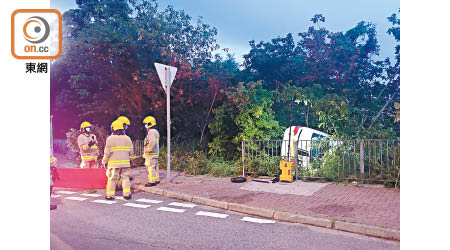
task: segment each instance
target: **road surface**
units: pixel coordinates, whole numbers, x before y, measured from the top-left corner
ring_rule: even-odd
[[[307,249],[316,250],[337,249],[341,250],[352,249],[358,250],[369,249],[399,249],[399,243],[316,227],[275,221],[221,209],[189,203],[161,196],[145,193],[136,193],[130,201],[116,199],[112,204],[104,203],[104,190],[100,190],[95,194],[88,196],[82,190],[56,189],[52,199],[52,204],[58,204],[58,209],[50,211],[51,225],[51,249],[60,250],[85,250],[90,249],[103,250],[125,249],[129,250],[170,249],[176,250],[189,249],[197,250],[206,249]]]

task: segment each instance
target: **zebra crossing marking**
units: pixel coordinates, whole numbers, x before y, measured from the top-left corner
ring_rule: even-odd
[[[215,213],[209,212],[200,211],[196,213],[196,215],[203,216],[207,216],[211,217],[220,218],[224,219],[228,217],[230,215],[226,214]]]
[[[182,209],[178,209],[166,207],[159,207],[157,210],[170,212],[181,213],[185,212],[187,210]]]
[[[122,205],[126,206],[140,208],[147,208],[151,206],[152,205],[147,205],[132,203],[126,203]]]
[[[92,202],[96,203],[109,204],[113,204],[117,203],[116,201],[106,200],[93,200]]]
[[[57,191],[57,193],[66,194],[75,194],[78,192],[66,191]]]
[[[167,205],[176,206],[188,208],[192,208],[198,206],[194,204],[184,203],[173,202]]]
[[[99,197],[103,195],[98,194],[92,194],[84,193],[80,195],[84,196],[93,197]]]
[[[271,220],[261,219],[249,217],[244,217],[240,220],[245,221],[257,223],[266,224],[271,223],[275,223],[276,221]]]
[[[63,198],[69,200],[83,201],[87,199],[88,198],[76,197],[71,196],[69,197]]]
[[[156,204],[162,203],[164,201],[157,200],[143,199],[144,198],[136,200],[136,202],[142,202]]]

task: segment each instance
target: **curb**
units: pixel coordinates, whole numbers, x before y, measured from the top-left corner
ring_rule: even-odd
[[[276,220],[288,222],[298,223],[316,226],[323,227],[331,229],[333,229],[333,223],[330,219],[319,218],[307,216],[297,214],[293,214],[285,212],[282,212],[276,211],[274,215],[274,219]]]
[[[286,222],[303,224],[321,227],[359,234],[362,235],[381,238],[391,240],[400,241],[400,230],[390,229],[362,224],[348,222],[308,216],[297,214],[253,207],[235,203],[230,203],[197,196],[187,195],[152,187],[145,187],[141,185],[132,184],[134,189],[149,193],[155,194],[168,197],[195,203],[214,207],[237,212],[248,214],[276,220]]]
[[[250,206],[233,203],[229,203],[228,206],[229,206],[229,210],[237,212],[245,213],[247,214],[254,215],[266,218],[273,219],[273,216],[275,212],[274,210],[263,209],[259,208],[251,207]]]
[[[193,196],[192,202],[199,204],[204,205],[210,206],[227,210],[229,209],[229,205],[227,202],[219,201],[211,199],[195,196],[194,198]]]
[[[336,230],[344,231],[349,232],[375,237],[387,239],[400,241],[400,231],[391,229],[382,228],[380,227],[361,224],[344,222],[342,221],[336,221],[334,226]]]

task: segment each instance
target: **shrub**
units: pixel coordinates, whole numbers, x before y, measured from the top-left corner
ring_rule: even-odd
[[[179,171],[183,171],[187,173],[195,175],[202,174],[207,174],[209,170],[209,161],[205,152],[199,150],[195,150],[194,152],[185,151],[185,148],[179,146],[178,149],[174,151],[171,151],[171,170]],[[167,169],[167,147],[164,146],[160,148],[160,152],[159,163],[160,169]]]
[[[219,158],[211,161],[210,164],[209,174],[213,176],[220,177],[231,176],[235,176],[240,175],[242,166],[241,162],[239,161],[231,162],[233,161],[227,161],[222,158]]]
[[[249,160],[245,163],[245,167],[249,173],[255,176],[274,176],[278,174],[280,170],[279,168],[279,164],[281,159],[279,157],[275,157],[270,159],[265,159],[267,160],[256,158],[258,159]]]
[[[194,175],[203,174],[207,174],[209,171],[210,167],[210,163],[205,152],[201,151],[195,151],[193,155],[188,160],[188,164],[186,169],[185,170],[186,172]]]

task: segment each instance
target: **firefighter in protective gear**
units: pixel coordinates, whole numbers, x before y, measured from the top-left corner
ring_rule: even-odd
[[[148,183],[144,186],[149,187],[154,186],[160,183],[159,172],[158,160],[159,156],[159,140],[160,136],[158,131],[155,129],[156,123],[156,119],[152,116],[147,116],[143,121],[147,130],[147,135],[144,141],[144,152],[143,157],[145,160],[145,165],[147,169],[148,175]]]
[[[112,123],[113,134],[107,138],[105,147],[104,156],[102,161],[103,165],[107,167],[107,173],[108,180],[106,188],[106,194],[105,199],[109,200],[113,200],[114,198],[116,187],[116,180],[120,177],[122,178],[123,196],[127,200],[131,199],[130,180],[129,180],[131,161],[130,163],[133,153],[133,145],[131,139],[125,134],[123,122],[117,120]]]
[[[92,125],[86,121],[81,124],[80,129],[81,133],[78,137],[78,145],[82,161],[80,167],[83,168],[97,168],[97,159],[99,154],[98,147],[98,143],[97,139],[95,135],[91,133]]]
[[[57,164],[57,160],[51,153],[50,158],[50,196],[52,193],[53,182],[55,178],[55,172]],[[57,208],[57,205],[51,204],[50,205],[50,210],[53,210]]]
[[[117,118],[118,121],[123,122],[124,129],[126,133],[126,131],[131,124],[130,120],[126,117],[125,116],[121,116]],[[122,191],[122,189],[121,185],[122,179],[119,177],[116,181],[116,191]],[[112,135],[114,130],[111,125],[111,129]],[[133,180],[132,176],[131,178],[130,176],[130,181]],[[135,158],[133,155],[131,159],[133,159]]]

